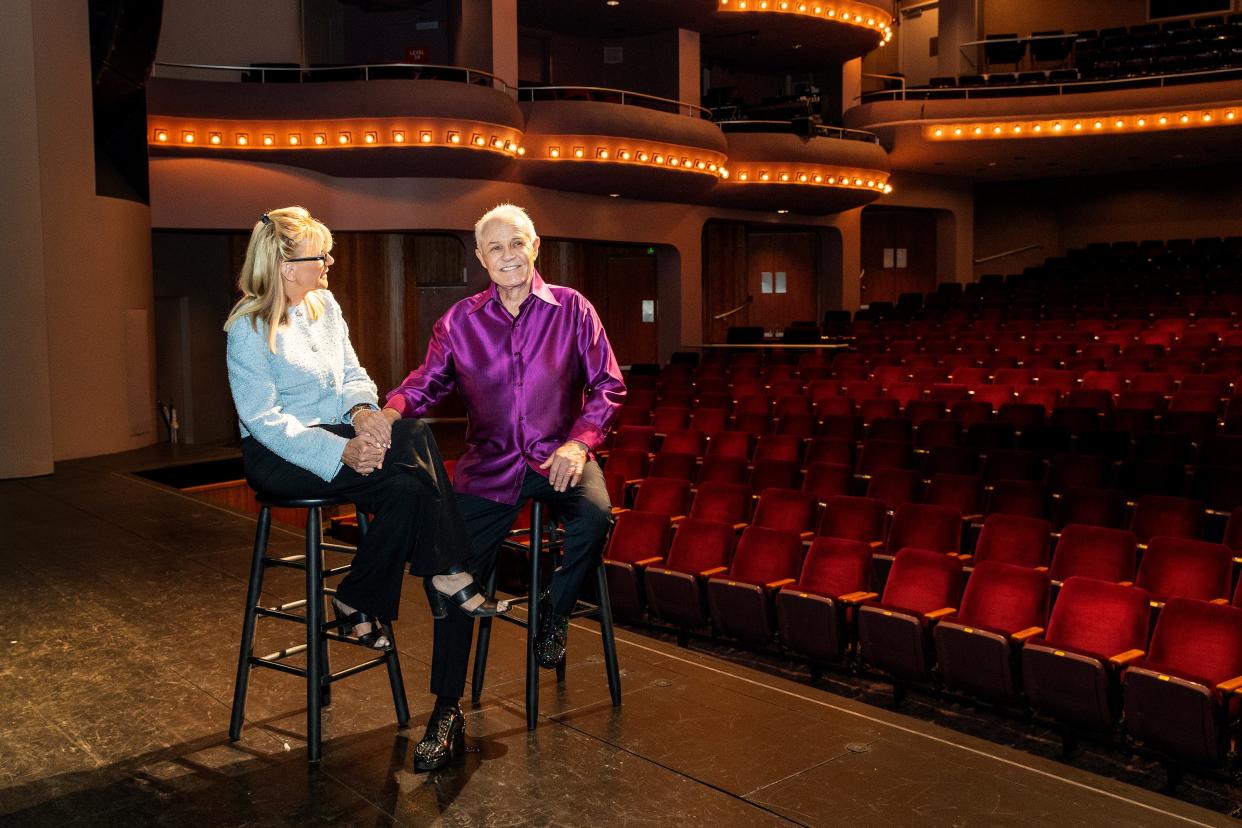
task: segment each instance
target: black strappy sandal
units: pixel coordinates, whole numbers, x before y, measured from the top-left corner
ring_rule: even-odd
[[[390,641],[384,633],[380,623],[367,614],[356,610],[352,610],[333,596],[332,606],[335,617],[338,623],[350,627],[350,631],[359,642],[368,647],[379,650],[384,650],[390,647]],[[356,628],[364,624],[370,624],[372,630],[363,634],[356,633]]]
[[[435,576],[424,577],[424,586],[434,619],[443,619],[447,617],[450,603],[466,615],[474,618],[491,617],[508,612],[510,606],[504,601],[499,602],[486,598],[477,606],[472,609],[465,609],[465,604],[475,597],[483,595],[476,582],[472,581],[464,587],[450,595],[439,591],[431,580]],[[452,575],[464,573],[465,570],[458,567],[452,567],[439,575]]]

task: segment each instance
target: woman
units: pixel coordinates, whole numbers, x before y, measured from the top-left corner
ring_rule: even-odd
[[[435,617],[446,617],[450,602],[473,617],[494,615],[508,608],[485,599],[462,565],[472,549],[433,436],[421,420],[390,426],[378,412],[376,387],[357,360],[339,304],[327,289],[327,274],[333,262],[331,232],[300,206],[267,212],[254,226],[238,284],[242,295],[226,321],[228,375],[241,429],[243,461],[247,480],[258,492],[279,497],[343,496],[375,516],[333,601],[334,612],[364,644],[380,649],[390,646],[377,623],[396,620],[404,565],[421,576]]]

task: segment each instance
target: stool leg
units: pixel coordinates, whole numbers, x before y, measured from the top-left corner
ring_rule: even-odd
[[[539,573],[542,541],[542,504],[535,500],[532,510],[530,544],[530,574],[528,600],[526,702],[527,724],[528,730],[535,730],[538,722],[539,693],[539,668],[535,655],[535,642],[538,631],[540,610],[539,603],[540,581]]]
[[[484,684],[486,666],[490,644],[493,621],[492,617],[484,617],[478,621],[478,633],[473,666],[471,686],[471,700],[474,705],[479,703]],[[485,594],[488,599],[494,599],[497,579],[497,567],[493,566],[491,574],[485,586]]]
[[[305,555],[306,563],[306,621],[307,717],[308,759],[310,763],[319,763],[321,755],[321,711],[323,676],[323,667],[321,663],[323,627],[322,578],[319,508],[311,507],[307,515]]]
[[[619,670],[608,588],[606,570],[602,558],[597,569],[598,599],[598,618],[600,625],[607,675],[613,706],[621,706],[621,694]]]
[[[235,684],[229,732],[230,741],[235,741],[240,738],[244,717],[244,712],[250,672],[250,665],[257,614],[256,610],[260,597],[265,566],[264,561],[270,530],[271,511],[269,507],[262,506],[258,519],[246,603]]]
[[[321,707],[326,707],[331,705],[332,688],[330,682],[322,682],[322,677],[330,675],[331,671],[329,652],[329,641],[321,625],[319,634],[320,648],[320,656],[319,667],[321,679]],[[325,580],[322,574],[324,565],[323,550],[318,542],[315,550],[319,563],[319,576],[316,588],[317,603],[321,607],[320,622],[325,624],[328,617],[327,595],[325,593]],[[322,527],[321,514],[317,516],[317,526]],[[322,541],[321,534],[317,540]]]
[[[408,725],[410,716],[399,659],[398,652],[391,624],[385,623],[383,629],[390,642],[390,648],[386,658],[386,663],[398,724],[402,729]]]

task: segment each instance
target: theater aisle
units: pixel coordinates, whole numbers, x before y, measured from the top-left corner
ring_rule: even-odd
[[[541,727],[532,735],[524,729],[522,640],[516,627],[498,624],[483,704],[467,711],[469,752],[461,765],[433,776],[409,773],[410,754],[430,707],[427,685],[430,621],[418,583],[407,583],[397,634],[415,727],[396,729],[384,673],[373,670],[335,685],[333,704],[324,716],[324,761],[318,769],[306,765],[304,690],[298,679],[264,671],[253,676],[243,739],[230,745],[226,733],[254,520],[129,473],[137,469],[230,455],[234,452],[160,448],[61,464],[50,477],[0,482],[0,552],[6,609],[0,617],[0,825],[302,825],[307,823],[427,825],[926,825],[1229,825],[1228,816],[627,631],[618,632],[625,703],[617,710],[610,706],[596,627],[575,622],[566,684],[543,675]],[[301,595],[300,573],[275,571],[265,586],[273,602]],[[259,649],[297,640],[274,621],[261,621]],[[289,554],[301,548],[300,535],[278,527],[272,543]],[[333,649],[336,666],[351,652]]]

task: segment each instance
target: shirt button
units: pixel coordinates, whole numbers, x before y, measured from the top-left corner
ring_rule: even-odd
[[[520,422],[524,422],[526,418],[523,416],[519,416],[519,418],[518,418]]]
[[[333,378],[334,379],[329,379],[328,383],[329,387],[335,387],[335,379]]]
[[[317,352],[319,350],[317,345],[313,345],[312,344],[311,349],[313,352]]]
[[[302,311],[300,308],[296,309],[295,310],[295,316],[301,317],[302,315]]]

